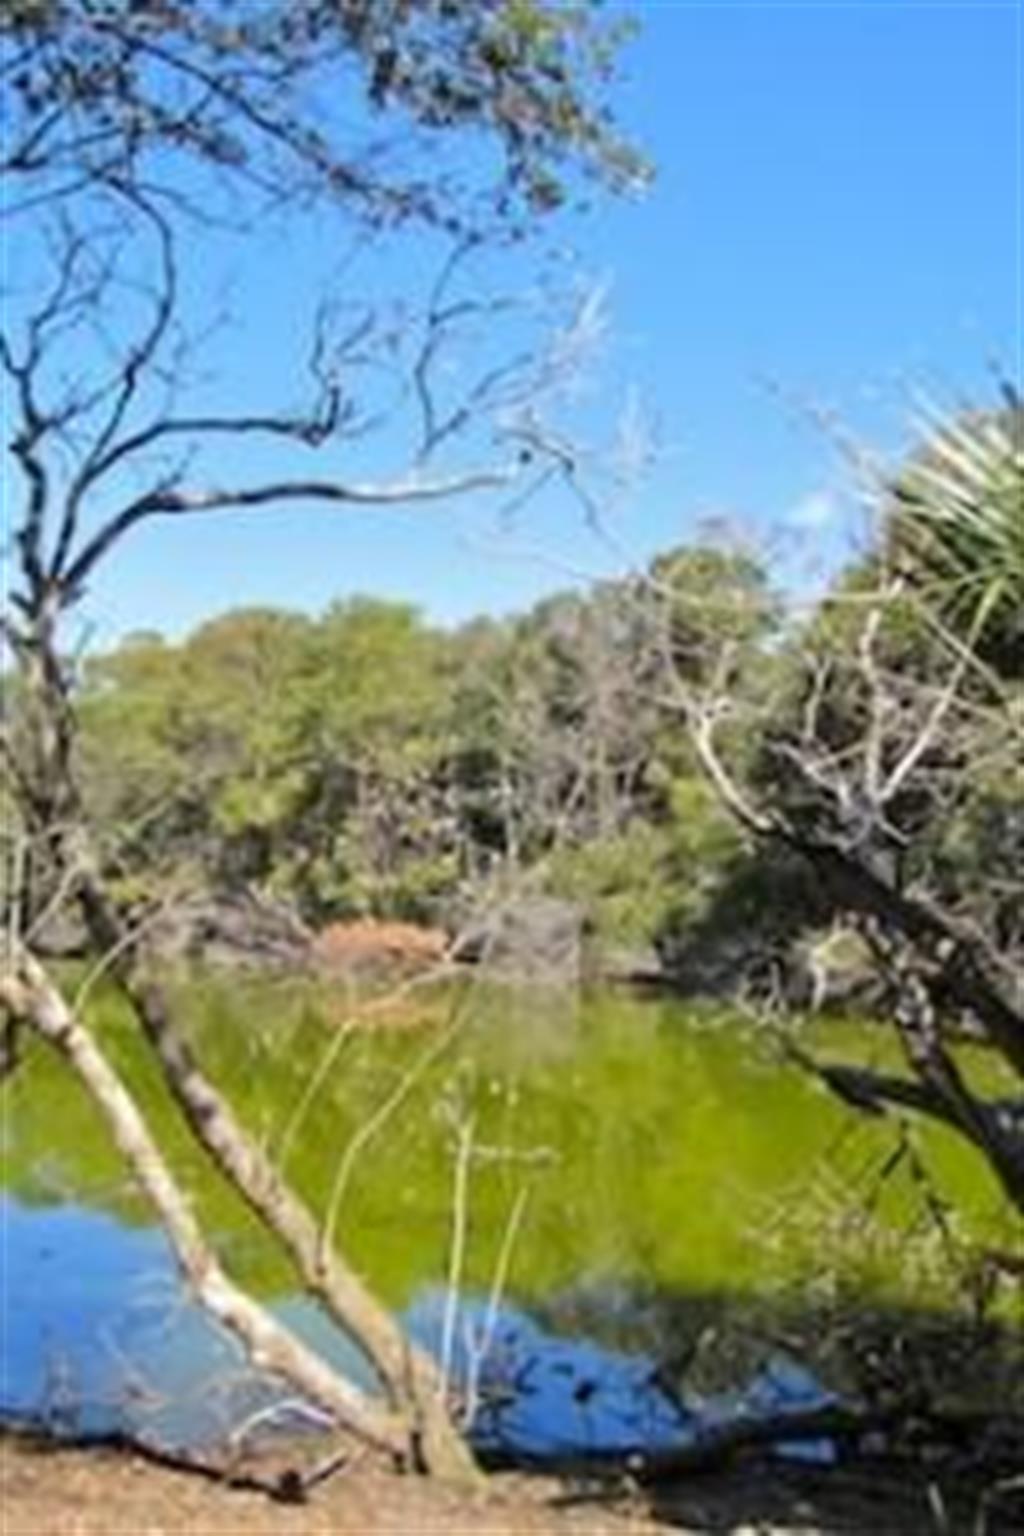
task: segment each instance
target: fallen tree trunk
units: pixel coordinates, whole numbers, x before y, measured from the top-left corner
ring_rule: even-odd
[[[479,1477],[472,1453],[449,1416],[442,1376],[432,1359],[407,1338],[400,1326],[333,1246],[317,1221],[202,1070],[180,1028],[143,934],[132,927],[110,894],[88,832],[71,758],[74,724],[64,678],[44,612],[26,681],[39,709],[38,762],[24,789],[23,808],[52,861],[54,878],[65,899],[76,901],[93,949],[105,971],[120,988],[160,1066],[166,1086],[198,1142],[263,1223],[283,1242],[304,1284],[371,1365],[393,1416],[406,1425],[404,1454],[410,1464],[455,1483],[472,1484]]]
[[[255,1368],[292,1382],[340,1423],[373,1447],[400,1457],[406,1450],[406,1428],[402,1419],[349,1383],[265,1309],[240,1290],[223,1271],[204,1236],[188,1201],[145,1123],[129,1091],[87,1029],[81,1024],[38,962],[19,945],[10,971],[0,983],[0,1003],[58,1051],[97,1105],[116,1144],[163,1223],[184,1279],[201,1305],[237,1338]]]
[[[199,1142],[263,1223],[281,1239],[295,1263],[304,1284],[370,1363],[395,1414],[404,1418],[407,1428],[405,1454],[412,1464],[454,1483],[474,1483],[478,1475],[473,1455],[449,1418],[441,1376],[432,1359],[409,1340],[401,1327],[326,1239],[314,1215],[284,1180],[264,1150],[250,1137],[223,1097],[205,1075],[175,1022],[164,988],[138,939],[127,932],[96,871],[81,829],[76,849],[62,848],[63,862],[79,871],[79,898],[94,946],[109,957],[108,970],[126,996],[158,1061],[168,1088]]]

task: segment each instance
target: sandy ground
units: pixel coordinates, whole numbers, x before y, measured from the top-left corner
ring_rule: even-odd
[[[552,1507],[552,1487],[523,1480],[493,1479],[482,1495],[455,1495],[420,1478],[403,1478],[362,1465],[325,1481],[303,1506],[281,1504],[259,1493],[235,1490],[188,1474],[166,1470],[121,1452],[54,1450],[7,1439],[1,1444],[0,1529],[7,1536],[190,1536],[376,1536],[578,1536],[653,1536],[658,1529],[641,1510],[620,1509],[608,1512],[589,1504],[567,1509]]]
[[[1018,1502],[1007,1489],[979,1509],[978,1493],[961,1485],[930,1485],[927,1477],[770,1471],[754,1467],[691,1479],[651,1502],[639,1494],[608,1498],[536,1478],[494,1477],[480,1494],[456,1494],[419,1478],[395,1476],[361,1460],[324,1481],[303,1505],[280,1503],[261,1493],[230,1488],[187,1473],[166,1470],[125,1451],[70,1449],[4,1435],[0,1443],[0,1533],[4,1536],[283,1536],[559,1536],[835,1536],[1008,1536],[1024,1532],[1024,1487]]]

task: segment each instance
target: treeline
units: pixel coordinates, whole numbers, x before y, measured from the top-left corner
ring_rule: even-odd
[[[748,554],[707,547],[681,547],[658,558],[644,574],[548,598],[522,617],[438,630],[409,607],[363,597],[337,602],[319,619],[272,609],[238,609],[203,625],[179,645],[142,633],[84,664],[77,695],[85,794],[122,894],[145,902],[176,891],[256,891],[294,909],[310,926],[361,915],[458,925],[495,892],[525,890],[577,903],[596,952],[629,966],[657,963],[702,987],[780,969],[830,922],[829,904],[803,862],[745,835],[721,804],[694,752],[684,704],[698,696],[719,699],[732,773],[807,823],[816,815],[806,776],[791,773],[812,706],[821,763],[871,751],[863,624],[881,567],[902,560],[908,576],[879,615],[871,665],[900,680],[884,729],[900,709],[926,733],[910,784],[918,801],[893,806],[900,833],[887,856],[902,859],[906,881],[919,880],[1014,953],[1020,941],[1021,796],[1011,711],[990,708],[992,690],[1020,689],[1020,623],[1010,550],[1002,552],[1009,585],[994,590],[981,617],[963,577],[946,612],[926,601],[935,546],[912,537],[912,507],[896,496],[879,551],[840,579],[811,616],[787,617],[763,570]],[[941,701],[952,676],[957,708]],[[1002,522],[1013,538],[1015,507]]]
[[[363,596],[335,603],[319,619],[272,609],[238,609],[204,624],[179,645],[139,633],[85,664],[78,698],[85,783],[93,825],[101,829],[124,894],[147,900],[173,889],[254,890],[292,905],[312,925],[359,914],[455,924],[487,890],[518,883],[578,902],[601,945],[630,951],[666,949],[701,915],[744,851],[694,763],[673,698],[676,669],[709,666],[728,643],[737,675],[756,674],[779,617],[763,572],[745,556],[697,548],[664,555],[644,576],[551,597],[522,617],[505,621],[477,620],[451,632],[432,627],[412,608]]]

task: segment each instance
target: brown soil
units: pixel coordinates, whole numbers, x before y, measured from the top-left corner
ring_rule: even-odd
[[[983,1519],[979,1519],[978,1489],[937,1487],[925,1476],[893,1475],[893,1469],[844,1474],[749,1467],[695,1478],[657,1497],[655,1507],[641,1495],[605,1495],[534,1478],[493,1477],[480,1494],[456,1494],[420,1478],[393,1476],[358,1458],[322,1483],[301,1506],[157,1466],[131,1452],[58,1448],[47,1442],[6,1435],[0,1442],[0,1528],[5,1536],[287,1536],[563,1536],[815,1536],[990,1536],[1021,1532],[1021,1507],[990,1490]],[[272,1478],[275,1468],[267,1465],[258,1474]]]
[[[456,1494],[421,1478],[399,1477],[361,1463],[324,1481],[301,1507],[278,1502],[264,1494],[232,1488],[188,1473],[166,1470],[128,1452],[60,1448],[9,1437],[2,1442],[0,1528],[5,1536],[180,1536],[406,1536],[558,1536],[655,1536],[658,1528],[639,1510],[604,1511],[589,1504],[567,1509],[552,1507],[552,1487],[533,1480],[490,1479],[480,1494]]]

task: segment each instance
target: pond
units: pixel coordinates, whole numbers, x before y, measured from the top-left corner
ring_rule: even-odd
[[[971,1237],[1006,1244],[1011,1220],[979,1160],[939,1129],[899,1136],[890,1123],[857,1118],[781,1059],[775,1044],[737,1019],[670,999],[602,990],[581,994],[475,985],[406,994],[363,1007],[340,988],[223,976],[178,982],[181,1009],[203,1063],[374,1286],[480,1401],[477,1433],[526,1447],[671,1442],[690,1419],[790,1401],[808,1405],[844,1388],[843,1314],[950,1319],[958,1302],[950,1281],[949,1243]],[[5,1091],[3,1166],[4,1366],[0,1407],[90,1429],[120,1424],[177,1441],[219,1434],[269,1406],[268,1389],[182,1296],[167,1248],[88,1101],[49,1052],[37,1050]],[[91,1003],[105,1047],[153,1116],[172,1161],[229,1270],[357,1377],[362,1365],[313,1305],[298,1295],[288,1262],[190,1143],[119,1003],[105,996]],[[877,1026],[837,1023],[818,1027],[815,1044],[864,1060],[886,1061],[891,1042]]]

